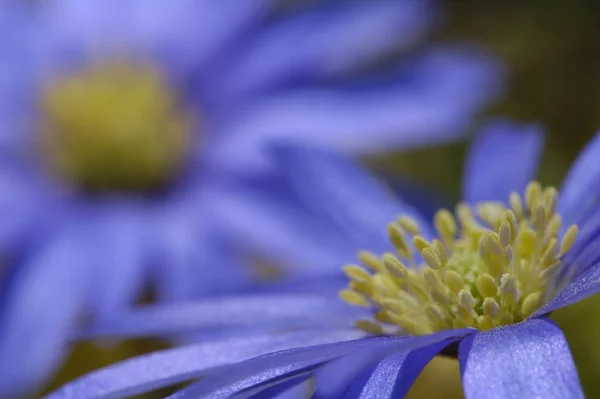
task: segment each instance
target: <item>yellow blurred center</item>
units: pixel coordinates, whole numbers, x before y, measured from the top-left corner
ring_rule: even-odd
[[[529,317],[542,305],[558,293],[568,281],[570,275],[561,273],[561,257],[573,246],[577,233],[576,225],[570,226],[560,240],[561,217],[557,213],[557,190],[551,187],[543,190],[537,181],[527,186],[524,198],[516,193],[510,194],[509,208],[498,202],[485,202],[472,207],[460,203],[456,210],[456,218],[447,210],[438,211],[434,219],[434,225],[439,238],[430,242],[419,235],[419,225],[410,217],[400,217],[388,226],[389,237],[397,252],[378,256],[369,252],[359,252],[359,259],[368,269],[355,265],[345,265],[344,270],[350,280],[348,288],[339,293],[342,298],[353,305],[372,307],[375,312],[374,320],[359,320],[357,327],[376,334],[389,332],[406,335],[422,335],[453,328],[474,327],[482,331],[521,321]],[[416,253],[424,260],[422,265],[416,265]]]
[[[152,190],[163,187],[176,177],[190,156],[193,143],[192,120],[187,110],[183,110],[178,95],[160,73],[152,67],[120,61],[116,61],[97,65],[63,77],[46,86],[41,98],[41,109],[43,113],[40,136],[43,159],[53,175],[82,190],[95,192]]]

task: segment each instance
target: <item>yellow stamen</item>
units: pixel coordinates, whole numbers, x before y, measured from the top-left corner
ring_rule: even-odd
[[[401,217],[388,226],[389,237],[398,255],[390,252],[379,256],[361,251],[358,258],[371,269],[365,270],[356,266],[346,266],[344,270],[351,280],[349,288],[340,294],[347,301],[364,307],[366,303],[375,310],[374,322],[389,329],[395,327],[398,334],[421,335],[449,328],[472,327],[484,330],[521,321],[532,315],[543,303],[558,293],[558,288],[564,286],[565,273],[557,273],[561,265],[561,257],[572,247],[577,235],[577,226],[569,226],[563,238],[559,237],[561,218],[556,214],[558,195],[554,188],[543,189],[538,182],[528,184],[523,200],[519,194],[513,192],[508,199],[509,209],[497,202],[476,205],[478,218],[474,217],[473,209],[463,202],[456,207],[456,218],[445,209],[435,214],[434,224],[440,238],[428,241],[415,233],[421,230],[413,219]],[[422,259],[422,265],[412,265],[416,259]],[[365,329],[374,330],[369,324]]]
[[[195,134],[190,113],[182,109],[179,96],[158,71],[145,65],[117,61],[97,65],[65,76],[46,85],[39,100],[42,116],[40,126],[40,142],[41,156],[52,174],[77,188],[89,191],[125,191],[155,189],[171,182],[180,172],[192,154]]]

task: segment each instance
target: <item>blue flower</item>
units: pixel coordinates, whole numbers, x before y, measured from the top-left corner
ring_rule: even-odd
[[[7,2],[0,10],[0,52],[4,59],[0,68],[0,167],[2,223],[0,238],[3,261],[0,328],[0,397],[25,387],[30,388],[46,377],[63,353],[60,349],[84,311],[99,320],[114,318],[148,284],[154,287],[159,300],[171,301],[238,290],[248,284],[250,272],[237,257],[220,213],[245,201],[231,185],[242,175],[256,175],[267,162],[261,147],[266,140],[285,137],[303,142],[344,147],[351,151],[375,150],[384,145],[412,146],[458,137],[475,112],[498,94],[497,65],[484,55],[463,47],[433,48],[415,56],[391,76],[396,82],[355,86],[326,83],[397,46],[408,51],[435,22],[429,3],[414,0],[342,2],[320,9],[306,8],[293,15],[273,14],[269,24],[260,22],[270,15],[274,0],[225,0],[216,2],[196,0],[155,1],[55,0],[40,2]],[[467,87],[476,87],[458,101],[448,101]]]
[[[575,161],[559,192],[531,181],[543,139],[537,126],[521,126],[502,121],[490,125],[476,141],[467,160],[463,203],[457,207],[457,219],[448,211],[437,212],[432,226],[423,223],[400,202],[392,202],[357,168],[343,158],[320,151],[304,150],[306,164],[299,163],[303,171],[316,159],[326,184],[334,170],[351,187],[344,191],[335,184],[338,195],[323,200],[346,198],[348,207],[338,209],[366,220],[365,210],[376,219],[390,206],[396,208],[387,230],[393,251],[358,255],[366,267],[345,266],[351,284],[339,295],[354,306],[354,312],[341,308],[333,298],[271,294],[269,304],[260,316],[265,297],[238,297],[225,304],[213,303],[213,309],[194,322],[195,312],[208,310],[208,303],[176,308],[145,309],[103,331],[87,332],[94,334],[162,333],[197,328],[207,331],[215,327],[236,331],[265,320],[262,332],[250,330],[245,337],[234,337],[147,355],[86,375],[47,397],[49,399],[119,397],[201,377],[206,377],[180,390],[171,398],[230,397],[238,394],[271,397],[315,377],[316,397],[403,397],[424,366],[439,353],[458,357],[466,398],[519,398],[523,397],[584,398],[565,335],[547,316],[555,310],[600,292],[600,225],[598,202],[600,131]],[[354,320],[360,330],[343,328]],[[317,175],[311,175],[314,188],[320,185]],[[296,315],[286,319],[284,307]]]

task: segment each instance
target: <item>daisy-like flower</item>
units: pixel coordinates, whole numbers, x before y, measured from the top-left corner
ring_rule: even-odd
[[[110,319],[132,301],[145,283],[153,284],[159,300],[173,301],[237,289],[248,282],[248,272],[233,255],[232,242],[213,208],[223,200],[243,203],[243,197],[225,188],[238,177],[264,166],[260,143],[282,133],[302,142],[340,145],[349,150],[369,149],[364,133],[370,133],[368,142],[404,146],[457,137],[475,111],[497,94],[495,63],[479,53],[462,48],[441,48],[424,51],[403,67],[397,82],[387,85],[370,85],[357,89],[329,86],[325,82],[396,46],[410,50],[434,22],[429,3],[413,0],[342,2],[323,8],[306,8],[293,15],[275,14],[264,24],[275,0],[181,0],[167,1],[53,0],[40,2],[10,1],[0,7],[0,118],[0,200],[3,217],[0,245],[3,254],[0,329],[0,396],[6,397],[25,387],[31,388],[46,376],[61,355],[60,349],[84,307],[98,320]],[[478,87],[459,101],[451,101],[465,86]]]
[[[148,355],[89,374],[48,396],[48,399],[114,397],[205,376],[170,397],[181,398],[249,396],[272,397],[314,377],[317,397],[397,398],[404,396],[423,367],[438,354],[458,357],[466,398],[583,398],[583,394],[568,345],[560,329],[547,317],[552,311],[600,292],[600,256],[597,249],[600,227],[597,204],[600,173],[596,160],[600,151],[600,132],[579,156],[559,190],[531,181],[543,138],[536,127],[499,122],[489,127],[476,141],[467,161],[464,201],[457,206],[454,215],[446,209],[438,212],[429,226],[413,213],[396,215],[386,228],[392,252],[358,252],[362,266],[351,265],[343,267],[350,284],[339,295],[356,309],[353,315],[339,308],[334,299],[321,297],[321,303],[302,308],[302,298],[276,294],[263,317],[253,314],[252,298],[239,307],[255,323],[265,320],[265,330],[292,329],[305,322],[306,330],[268,335],[270,342],[264,336],[239,338]],[[306,150],[318,160],[324,177],[332,171],[354,177],[346,180],[358,208],[340,208],[340,212],[359,213],[392,204],[360,170],[338,156]],[[176,317],[163,319],[175,329],[227,324],[233,330],[249,323],[244,316],[235,318],[235,308],[213,303],[215,318],[212,323],[204,317],[194,324],[192,314],[202,309],[182,309]],[[93,333],[160,333],[151,318],[169,314],[167,309],[146,309],[108,330]],[[294,322],[273,323],[279,302],[297,315]],[[353,318],[358,330],[342,329],[346,317]],[[227,366],[230,360],[262,353],[261,355]],[[397,210],[408,212],[409,208],[396,201]],[[319,185],[317,174],[311,176],[314,188]],[[269,352],[270,346],[288,348]]]

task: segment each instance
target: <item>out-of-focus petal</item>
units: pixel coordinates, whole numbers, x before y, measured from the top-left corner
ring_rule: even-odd
[[[97,399],[118,398],[139,394],[196,378],[205,374],[207,370],[227,364],[242,361],[251,357],[296,346],[316,345],[356,338],[356,332],[346,330],[317,333],[313,331],[298,332],[275,335],[259,336],[215,341],[157,352],[128,360],[88,374],[71,382],[48,396],[44,399]]]
[[[459,357],[464,391],[467,399],[484,398],[497,399],[544,398],[584,398],[569,347],[561,330],[550,319],[535,319],[516,324],[494,329],[467,337],[459,344]]]
[[[554,298],[535,313],[534,317],[550,313],[555,310],[580,301],[590,296],[600,292],[600,263],[596,263],[588,268],[579,275],[575,277],[573,281]]]
[[[0,312],[0,397],[11,397],[26,389],[35,390],[61,360],[65,353],[64,348],[69,342],[71,332],[85,303],[84,294],[91,287],[92,273],[84,267],[88,250],[81,229],[72,229],[52,239],[29,260],[20,266],[3,297]]]
[[[217,76],[211,78],[208,89],[214,92],[217,97],[234,101],[259,91],[279,86],[291,80],[308,76],[318,76],[345,69],[368,61],[369,57],[379,54],[391,48],[408,47],[418,40],[432,24],[434,11],[430,1],[406,0],[376,0],[366,1],[340,2],[329,10],[316,9],[283,21],[263,31],[232,56],[225,67],[215,72]]]
[[[173,74],[188,73],[193,66],[197,67],[229,43],[259,18],[263,17],[268,10],[272,0],[260,0],[248,2],[240,2],[236,0],[224,0],[216,3],[204,0],[177,0],[168,2],[136,0],[119,1],[111,0],[94,0],[90,1],[72,0],[59,0],[37,5],[44,18],[39,20],[46,24],[45,29],[49,33],[44,62],[63,62],[74,56],[92,56],[99,53],[143,54],[156,56],[159,61],[172,68]]]
[[[350,257],[354,258],[356,248],[350,248],[348,243],[328,221],[316,218],[299,201],[287,201],[281,196],[261,187],[250,187],[244,184],[237,187],[223,188],[215,197],[210,208],[221,221],[222,227],[233,240],[250,255],[258,255],[267,261],[288,266],[285,270],[284,277],[299,277],[341,274],[341,262]]]
[[[431,236],[427,223],[413,207],[394,197],[391,191],[378,182],[363,169],[349,158],[336,152],[314,148],[289,145],[282,145],[274,147],[272,151],[278,168],[286,177],[297,194],[318,217],[327,218],[343,232],[347,233],[352,239],[354,249],[367,248],[376,251],[382,250],[381,245],[387,242],[387,224],[402,214],[415,218],[419,223],[425,236]]]
[[[161,336],[208,331],[232,334],[236,332],[257,330],[262,331],[284,330],[288,328],[348,327],[352,326],[357,317],[366,315],[367,311],[349,306],[337,298],[331,298],[314,295],[305,295],[264,294],[260,295],[241,295],[181,303],[149,305],[119,314],[119,318],[107,321],[79,334],[80,338],[100,337],[105,336],[120,337]]]
[[[562,184],[559,206],[559,211],[567,223],[576,223],[580,222],[584,216],[593,206],[598,204],[600,200],[600,161],[600,130],[579,155]]]
[[[450,330],[424,336],[414,337],[398,337],[387,340],[376,341],[368,347],[358,349],[340,359],[334,360],[320,368],[317,372],[317,393],[319,398],[326,398],[339,397],[346,391],[352,380],[362,373],[368,372],[382,362],[389,354],[401,353],[407,356],[413,351],[420,349],[426,350],[420,354],[424,355],[419,364],[409,361],[399,366],[400,374],[397,374],[399,386],[395,387],[393,380],[389,389],[401,392],[410,388],[412,382],[431,358],[448,345],[459,340],[463,336],[474,333],[475,329],[461,329],[459,330]],[[421,365],[418,370],[412,370],[415,374],[402,368]],[[378,374],[375,379],[380,378],[382,374]]]
[[[292,377],[309,372],[324,363],[340,357],[354,350],[371,346],[375,342],[389,338],[368,338],[357,340],[297,348],[271,353],[229,366],[213,373],[206,378],[183,389],[169,398],[185,399],[202,397],[219,398],[229,398],[242,391],[252,389],[261,385],[266,388]]]
[[[95,233],[93,245],[96,249],[89,254],[88,265],[95,265],[96,284],[94,285],[95,313],[99,319],[106,319],[118,316],[120,312],[133,304],[143,285],[145,277],[145,267],[148,261],[147,256],[145,238],[148,233],[147,217],[136,204],[126,201],[101,205],[93,216]]]
[[[242,262],[238,252],[239,248],[235,248],[228,242],[230,237],[224,237],[218,222],[213,219],[212,205],[199,196],[191,195],[183,199],[160,204],[161,208],[156,210],[157,215],[152,238],[152,261],[156,276],[154,283],[160,300],[172,301],[177,300],[189,300],[212,295],[228,294],[241,291],[251,282],[251,267]],[[214,201],[219,201],[221,197],[217,194]]]
[[[234,113],[221,115],[215,128],[222,140],[212,156],[217,164],[230,164],[233,159],[241,166],[266,163],[261,145],[266,140],[283,140],[305,144],[330,146],[354,153],[373,153],[399,148],[406,149],[456,140],[463,136],[467,127],[471,124],[473,113],[498,96],[500,83],[497,64],[485,55],[460,48],[456,50],[440,48],[418,57],[391,82],[344,89],[330,88],[300,89],[259,98],[248,104],[235,109]],[[465,87],[473,88],[465,93]]]
[[[527,183],[534,178],[543,144],[543,135],[540,127],[533,125],[523,125],[505,121],[497,121],[492,123],[483,130],[473,145],[468,155],[464,177],[463,198],[470,203],[474,203],[482,201],[501,201],[507,203],[510,192],[515,191],[522,193]]]

